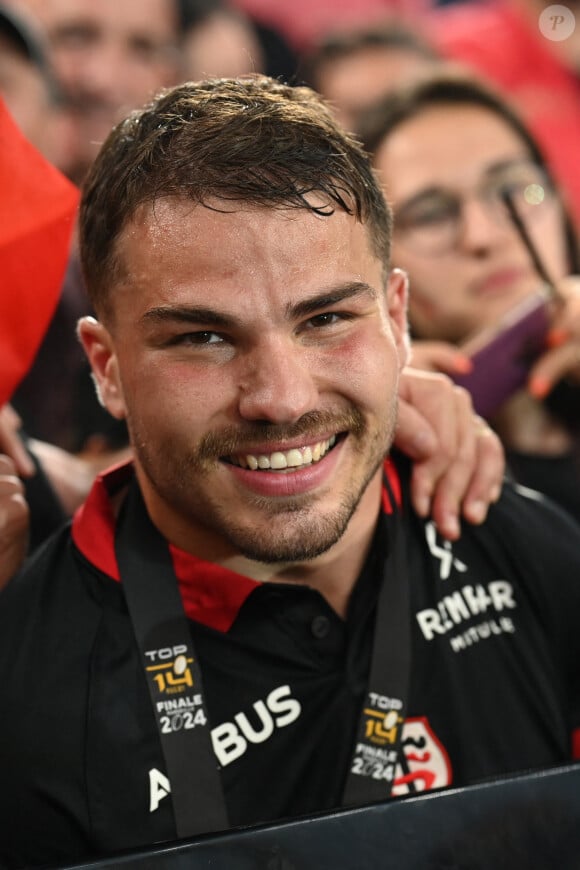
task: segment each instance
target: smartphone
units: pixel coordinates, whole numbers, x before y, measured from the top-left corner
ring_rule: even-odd
[[[509,397],[526,383],[531,365],[545,348],[545,342],[550,322],[548,307],[550,294],[547,288],[532,295],[507,312],[495,326],[485,329],[466,342],[460,349],[472,359],[473,367],[469,374],[451,375],[455,383],[466,388],[470,392],[476,412],[484,418],[491,417]]]

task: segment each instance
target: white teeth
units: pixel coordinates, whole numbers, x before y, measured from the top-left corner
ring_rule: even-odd
[[[304,464],[303,455],[299,449],[291,449],[286,455],[287,467],[296,467],[300,466]]]
[[[336,436],[334,435],[328,439],[317,443],[312,446],[308,446],[301,448],[293,448],[285,452],[277,451],[270,454],[236,456],[232,461],[244,468],[248,468],[253,471],[260,469],[282,470],[288,468],[299,468],[319,461],[336,442]]]

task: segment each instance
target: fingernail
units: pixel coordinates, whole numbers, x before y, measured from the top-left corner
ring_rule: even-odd
[[[570,334],[568,330],[555,327],[549,331],[546,339],[546,343],[549,348],[556,348],[566,343],[570,338]]]
[[[498,501],[501,495],[502,487],[499,485],[497,485],[492,488],[490,495],[490,500],[494,503]]]
[[[422,455],[427,455],[433,452],[437,449],[437,444],[434,435],[426,429],[419,430],[421,431],[416,432],[413,439],[415,448],[418,453]]]
[[[32,461],[27,459],[25,463],[23,463],[22,471],[23,475],[27,477],[31,477],[35,475],[36,471],[35,465]]]
[[[462,355],[456,355],[454,359],[454,364],[455,370],[459,373],[467,374],[471,372],[473,368],[473,362],[469,357]]]
[[[540,376],[535,376],[530,381],[528,389],[532,396],[538,399],[543,399],[550,391],[552,384],[547,378]]]
[[[450,514],[445,516],[442,525],[441,532],[446,538],[455,539],[460,536],[460,527],[459,522],[456,516]]]
[[[487,507],[486,503],[480,500],[475,501],[470,503],[467,509],[469,520],[475,524],[479,524],[483,522],[487,513]]]
[[[420,495],[415,497],[415,508],[419,516],[424,517],[428,515],[430,503],[429,498],[425,495]]]

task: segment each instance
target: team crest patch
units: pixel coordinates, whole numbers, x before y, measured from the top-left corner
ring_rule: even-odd
[[[401,748],[403,759],[397,765],[392,792],[393,796],[406,795],[410,793],[421,792],[450,785],[452,781],[452,769],[446,750],[434,733],[426,717],[413,717],[405,720],[402,731]]]

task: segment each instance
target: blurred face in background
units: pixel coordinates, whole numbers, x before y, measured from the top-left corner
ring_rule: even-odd
[[[380,46],[364,46],[349,54],[328,59],[321,63],[316,72],[316,88],[332,105],[339,121],[347,130],[356,130],[358,119],[361,113],[395,87],[430,70],[435,62],[416,51],[405,47],[386,47]]]
[[[174,83],[178,76],[177,48],[178,28],[176,3],[171,0],[48,0],[11,0],[11,5],[34,15],[46,33],[54,69],[63,90],[74,125],[75,142],[69,166],[64,168],[75,181],[80,181],[112,126],[132,109],[142,104],[161,88]]]
[[[218,9],[190,28],[184,33],[183,42],[184,79],[196,81],[208,77],[234,77],[264,71],[265,61],[261,47],[249,21],[234,11]]]
[[[482,328],[495,323],[506,311],[541,285],[528,254],[509,219],[500,194],[509,191],[553,281],[568,273],[561,204],[541,170],[531,159],[526,145],[502,118],[483,106],[438,104],[425,108],[414,117],[401,123],[376,149],[374,162],[395,215],[393,263],[408,272],[410,280],[410,321],[417,337],[460,342]]]
[[[18,49],[6,35],[0,33],[0,96],[25,137],[52,163],[60,165],[63,158],[62,142],[61,113],[55,102],[48,82],[42,71]]]

